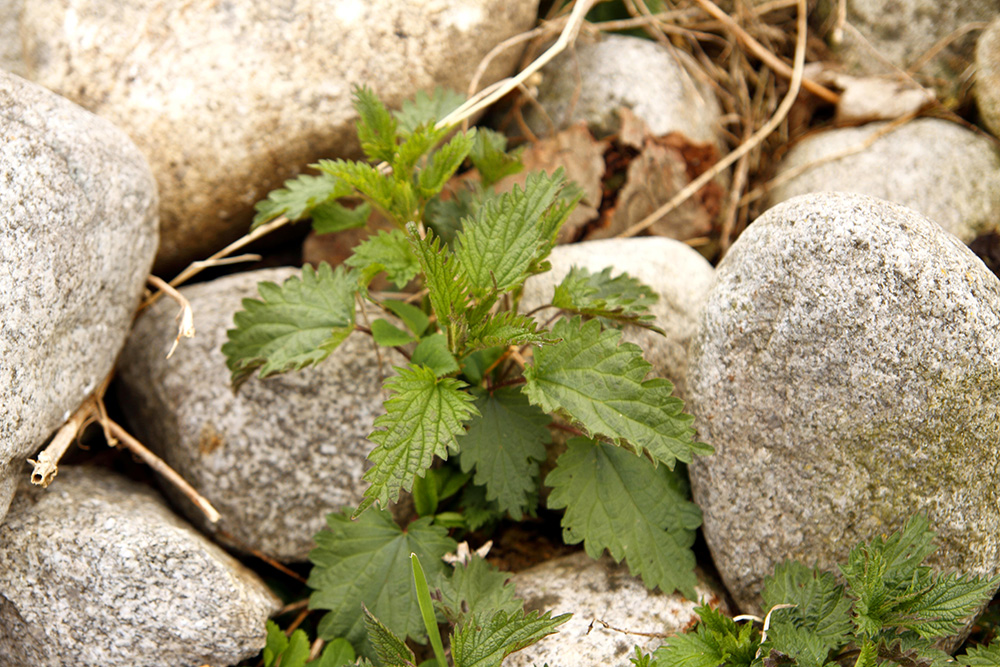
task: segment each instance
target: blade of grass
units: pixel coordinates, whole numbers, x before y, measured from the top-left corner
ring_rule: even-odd
[[[435,616],[429,589],[423,569],[416,554],[411,552],[412,569],[418,604],[421,612],[423,622],[429,637],[439,667],[448,667],[444,652],[443,644]]]

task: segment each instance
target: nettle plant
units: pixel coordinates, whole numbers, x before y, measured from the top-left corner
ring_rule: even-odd
[[[281,284],[260,283],[260,300],[246,299],[223,348],[236,387],[256,371],[261,378],[319,363],[356,331],[370,336],[375,345],[394,349],[409,361],[385,381],[385,414],[376,420],[364,501],[351,513],[331,514],[312,555],[312,607],[331,610],[318,625],[323,638],[347,638],[367,656],[376,658],[362,612],[362,603],[392,635],[424,642],[428,634],[415,592],[409,554],[420,558],[439,613],[457,624],[451,652],[456,665],[498,665],[506,650],[523,647],[523,638],[550,633],[557,619],[527,615],[504,593],[506,576],[481,563],[471,576],[448,566],[441,557],[457,548],[448,528],[474,529],[503,515],[518,519],[535,511],[539,496],[539,463],[545,459],[552,425],[575,434],[543,483],[552,488],[546,506],[566,510],[561,520],[566,543],[582,543],[594,559],[606,550],[652,588],[694,596],[694,556],[690,548],[702,519],[679,466],[713,450],[695,439],[691,421],[668,380],[647,377],[651,368],[636,345],[621,342],[621,325],[654,328],[648,309],[656,293],[630,276],[574,268],[555,290],[551,303],[537,310],[551,316],[544,325],[517,309],[526,278],[551,269],[546,259],[580,195],[561,175],[529,174],[524,187],[497,195],[490,186],[523,167],[500,134],[487,130],[458,131],[435,123],[455,101],[447,95],[424,96],[391,114],[369,90],[355,91],[359,142],[369,161],[323,160],[314,166],[320,174],[295,178],[258,205],[255,227],[281,215],[294,219],[310,218],[317,233],[328,233],[365,225],[373,210],[396,225],[360,243],[342,266],[310,268]],[[460,660],[458,647],[492,640],[510,630],[512,639],[485,661]],[[403,490],[412,491],[420,518],[401,530],[387,510]],[[442,199],[444,187],[467,160],[480,177]],[[376,293],[369,285],[381,273],[399,289],[419,280],[417,295]],[[464,512],[437,512],[448,496],[461,497]],[[367,307],[385,313],[363,327],[356,319]]]

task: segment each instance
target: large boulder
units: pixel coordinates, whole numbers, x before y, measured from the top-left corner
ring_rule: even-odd
[[[38,86],[0,70],[0,240],[0,522],[7,511],[23,460],[40,447],[109,373],[123,343],[154,257],[157,241],[157,196],[154,182],[144,158],[127,136],[107,121]]]
[[[861,193],[898,203],[925,215],[968,244],[978,236],[1000,229],[1000,155],[993,141],[951,122],[924,117],[890,131],[886,123],[873,123],[861,127],[834,129],[814,135],[797,144],[779,164],[776,179],[780,183],[768,194],[768,202],[773,205],[799,195],[812,192],[837,191]],[[873,141],[859,152],[853,150]]]
[[[678,593],[667,594],[648,590],[639,578],[632,576],[624,564],[617,564],[606,555],[596,562],[581,552],[546,562],[512,577],[518,596],[524,599],[527,610],[551,611],[553,616],[571,612],[574,617],[558,628],[558,632],[506,658],[504,667],[528,667],[545,664],[551,667],[579,667],[584,666],[629,667],[637,645],[645,652],[650,653],[663,643],[664,637],[684,631],[699,620],[694,608],[700,604],[724,608],[724,602],[700,574],[696,592],[700,600],[688,600]]]
[[[32,0],[25,5],[21,32],[29,77],[119,125],[138,143],[152,165],[161,197],[162,245],[156,262],[156,272],[170,272],[195,259],[200,259],[247,232],[254,203],[305,165],[324,157],[352,157],[358,152],[351,96],[353,86],[370,85],[391,108],[420,91],[442,86],[465,92],[480,60],[499,42],[530,27],[536,19],[537,0],[373,0],[361,3],[332,0],[227,1],[165,4],[157,0]],[[497,59],[485,84],[509,72],[519,55],[515,48]]]
[[[63,466],[56,482],[47,491],[25,483],[0,531],[0,667],[60,667],[69,664],[79,667],[199,667],[203,665],[230,665],[258,654],[265,642],[264,620],[281,605],[259,578],[174,515],[152,490],[99,467],[76,468]]]
[[[976,46],[976,78],[973,90],[982,122],[994,136],[1000,136],[1000,17],[991,22],[987,29],[981,34]]]
[[[942,548],[932,558],[933,566],[992,577],[1000,571],[1000,361],[1000,282],[967,247],[922,215],[895,204],[859,194],[827,193],[796,197],[769,210],[746,230],[717,269],[717,280],[702,311],[698,334],[693,344],[689,380],[689,405],[702,439],[716,448],[715,456],[699,457],[689,466],[694,498],[704,512],[704,534],[727,588],[744,610],[759,610],[761,582],[781,560],[795,559],[832,570],[855,543],[899,529],[915,513],[926,514]]]
[[[528,278],[519,307],[524,313],[551,302],[555,288],[575,266],[597,273],[610,266],[614,276],[624,272],[648,285],[660,296],[650,310],[655,319],[652,323],[664,330],[665,335],[636,327],[626,327],[622,340],[640,345],[645,357],[653,366],[652,374],[673,381],[678,396],[684,398],[687,381],[688,346],[696,331],[698,314],[713,280],[714,270],[706,260],[689,246],[675,240],[659,237],[600,240],[556,247],[549,258],[553,270]],[[545,322],[553,311],[540,311],[538,319]]]
[[[314,546],[313,535],[325,526],[325,514],[359,504],[367,484],[362,478],[372,444],[366,438],[382,408],[381,376],[407,361],[395,351],[382,350],[380,362],[371,338],[355,332],[319,366],[260,380],[253,376],[234,393],[222,348],[243,298],[257,298],[259,281],[281,282],[299,273],[297,269],[283,268],[242,273],[182,289],[194,309],[196,337],[182,341],[172,358],[165,358],[176,334],[176,304],[165,299],[139,317],[119,362],[118,396],[133,432],[205,496],[222,514],[219,537],[237,548],[255,549],[280,560],[304,561]],[[166,490],[192,520],[204,526],[202,512],[168,486]]]

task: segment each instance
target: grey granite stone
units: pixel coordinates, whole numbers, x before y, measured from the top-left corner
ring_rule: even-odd
[[[557,246],[549,259],[553,267],[551,272],[531,277],[526,283],[520,309],[526,312],[551,301],[554,290],[574,265],[597,273],[609,266],[614,267],[613,276],[624,271],[654,289],[659,295],[659,301],[651,307],[654,323],[666,332],[666,336],[636,327],[626,327],[623,340],[637,344],[643,349],[644,356],[653,366],[652,374],[669,380],[675,384],[677,396],[684,397],[687,379],[687,348],[696,331],[698,314],[713,280],[714,270],[704,258],[686,244],[660,236],[626,239],[612,239]],[[543,322],[553,313],[549,310],[540,312],[538,319]]]
[[[831,570],[857,542],[897,530],[915,513],[927,514],[940,546],[931,563],[940,568],[992,576],[1000,571],[1000,349],[1000,282],[964,245],[922,215],[895,204],[859,194],[824,193],[794,198],[769,210],[746,230],[717,269],[717,280],[705,304],[691,355],[688,402],[703,440],[717,448],[714,456],[698,457],[690,469],[694,498],[704,512],[704,534],[727,588],[745,611],[758,610],[761,581],[780,560],[795,559]]]
[[[833,160],[828,158],[862,145],[874,135],[887,129],[887,123],[873,123],[861,127],[830,130],[813,136],[796,145],[781,162],[775,178],[780,179],[786,174],[799,174],[775,187],[767,198],[772,205],[809,192],[839,191],[861,193],[898,203],[925,215],[968,244],[979,235],[1000,229],[1000,155],[992,141],[954,123],[938,119],[922,118],[906,124],[878,138],[864,150]]]
[[[359,503],[367,483],[361,479],[372,444],[366,438],[383,407],[379,366],[371,339],[359,333],[352,334],[327,360],[315,367],[260,380],[253,376],[234,395],[221,348],[243,298],[256,298],[258,281],[282,282],[299,271],[287,268],[242,273],[182,289],[194,309],[196,337],[182,341],[172,358],[165,357],[176,333],[176,306],[165,299],[139,318],[119,361],[119,397],[134,433],[212,502],[222,515],[219,527],[236,539],[232,546],[257,549],[277,559],[304,561],[313,546],[312,535],[325,526],[325,514]],[[382,350],[383,370],[388,374],[393,366],[406,364],[402,356]],[[202,525],[201,512],[166,488],[192,520]]]
[[[155,183],[141,154],[125,135],[110,124],[53,93],[6,72],[0,71],[0,350],[0,522],[4,516],[17,482],[11,478],[24,462],[108,374],[123,343],[155,253],[157,234]]]
[[[1000,136],[1000,18],[992,21],[988,27],[980,36],[977,42],[975,55],[976,61],[976,78],[973,90],[982,122],[994,136]]]
[[[159,0],[30,0],[23,16],[24,51],[29,77],[117,124],[132,136],[148,158],[156,177],[161,198],[162,242],[156,265],[158,272],[172,271],[192,260],[201,259],[247,231],[255,202],[316,159],[359,155],[350,96],[354,85],[369,85],[393,109],[419,91],[441,86],[465,92],[481,59],[498,43],[531,27],[537,17],[537,0],[369,0],[361,3],[336,0],[230,0],[226,2],[163,3]],[[483,85],[508,73],[517,64],[518,50],[510,49],[499,57]]]
[[[657,136],[677,131],[693,142],[719,144],[721,110],[709,86],[699,78],[699,66],[680,50],[671,51],[652,41],[628,36],[606,35],[597,43],[579,42],[574,51],[560,55],[542,70],[543,79],[536,98],[547,114],[548,120],[531,104],[525,111],[526,122],[536,134],[545,135],[551,131],[550,119],[559,130],[575,122],[584,119],[597,136],[612,134],[619,130],[618,108],[630,108]]]
[[[5,0],[0,3],[0,69],[21,76],[25,75],[25,65],[21,38],[20,33],[21,15],[24,5],[24,0]]]
[[[663,637],[683,631],[698,618],[693,609],[702,602],[716,608],[725,604],[702,577],[696,589],[700,601],[688,600],[678,593],[668,595],[646,589],[639,578],[630,575],[626,566],[616,564],[607,555],[596,562],[582,552],[547,562],[515,575],[512,580],[527,610],[551,611],[554,615],[572,612],[573,618],[558,628],[558,632],[504,660],[504,667],[529,667],[546,663],[551,667],[630,667],[635,645],[649,653],[663,643]],[[663,635],[656,637],[628,634],[624,631]]]
[[[163,667],[227,666],[255,655],[265,644],[264,620],[281,604],[255,575],[174,515],[152,490],[101,468],[63,467],[56,481],[47,490],[24,483],[0,532],[0,667]]]

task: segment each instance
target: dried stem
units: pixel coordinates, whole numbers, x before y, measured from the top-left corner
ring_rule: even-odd
[[[32,484],[39,485],[45,488],[51,483],[58,473],[58,463],[84,426],[97,413],[93,399],[88,398],[58,431],[49,444],[38,455],[36,460],[27,460],[34,466],[31,478]]]
[[[180,310],[174,320],[179,320],[178,332],[173,344],[166,356],[169,359],[177,348],[181,337],[192,338],[195,333],[193,322],[193,312],[189,301],[178,291],[172,286],[155,275],[150,275],[147,280],[155,287],[165,293],[176,301],[180,306]]]

